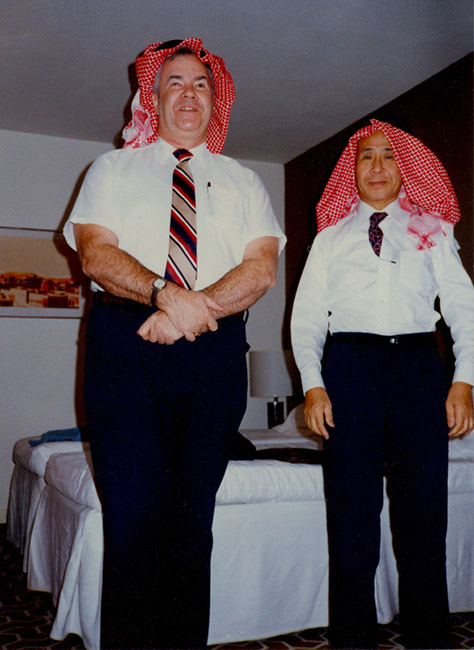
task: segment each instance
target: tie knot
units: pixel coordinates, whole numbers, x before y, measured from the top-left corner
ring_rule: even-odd
[[[377,226],[387,215],[387,213],[383,212],[374,212],[370,217],[370,222],[371,226]]]
[[[183,162],[190,160],[193,156],[193,154],[187,150],[185,149],[178,149],[173,152],[173,154],[177,159],[180,163]]]

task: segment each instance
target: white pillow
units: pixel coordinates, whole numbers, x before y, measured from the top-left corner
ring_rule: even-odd
[[[15,464],[20,465],[25,468],[41,477],[44,476],[46,466],[51,456],[56,453],[77,452],[82,452],[89,449],[89,443],[77,441],[65,441],[45,442],[33,447],[29,443],[30,439],[39,439],[37,438],[27,438],[21,439],[15,443],[13,451],[13,460]]]

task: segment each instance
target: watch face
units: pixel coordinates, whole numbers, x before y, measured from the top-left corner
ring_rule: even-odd
[[[154,287],[159,290],[163,289],[167,282],[164,278],[157,278],[153,284]]]

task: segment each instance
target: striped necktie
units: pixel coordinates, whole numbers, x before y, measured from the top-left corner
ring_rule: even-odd
[[[197,246],[195,189],[194,180],[188,164],[193,154],[184,149],[179,149],[172,152],[178,161],[173,174],[169,251],[165,274],[166,278],[188,289],[193,289],[197,273]]]
[[[370,217],[370,223],[368,233],[368,237],[375,254],[378,256],[380,256],[381,249],[383,237],[383,233],[378,224],[388,215],[384,212],[375,212]]]

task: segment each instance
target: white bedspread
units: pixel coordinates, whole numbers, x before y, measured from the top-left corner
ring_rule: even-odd
[[[13,451],[13,460],[15,465],[11,483],[8,512],[7,527],[7,539],[16,545],[23,554],[23,568],[26,572],[28,558],[30,534],[39,500],[45,485],[44,476],[47,463],[53,454],[74,451],[78,452],[88,450],[89,444],[73,441],[64,441],[43,443],[34,447],[29,444],[32,438],[25,438],[16,442]]]
[[[216,505],[255,503],[271,501],[307,501],[324,499],[322,473],[320,465],[294,464],[269,460],[244,460],[242,461],[230,461],[223,481],[217,494]],[[91,469],[90,451],[78,453],[56,454],[51,457],[46,469],[45,480],[48,485],[55,488],[58,492],[78,503],[100,511],[101,507],[94,484],[91,478]]]

